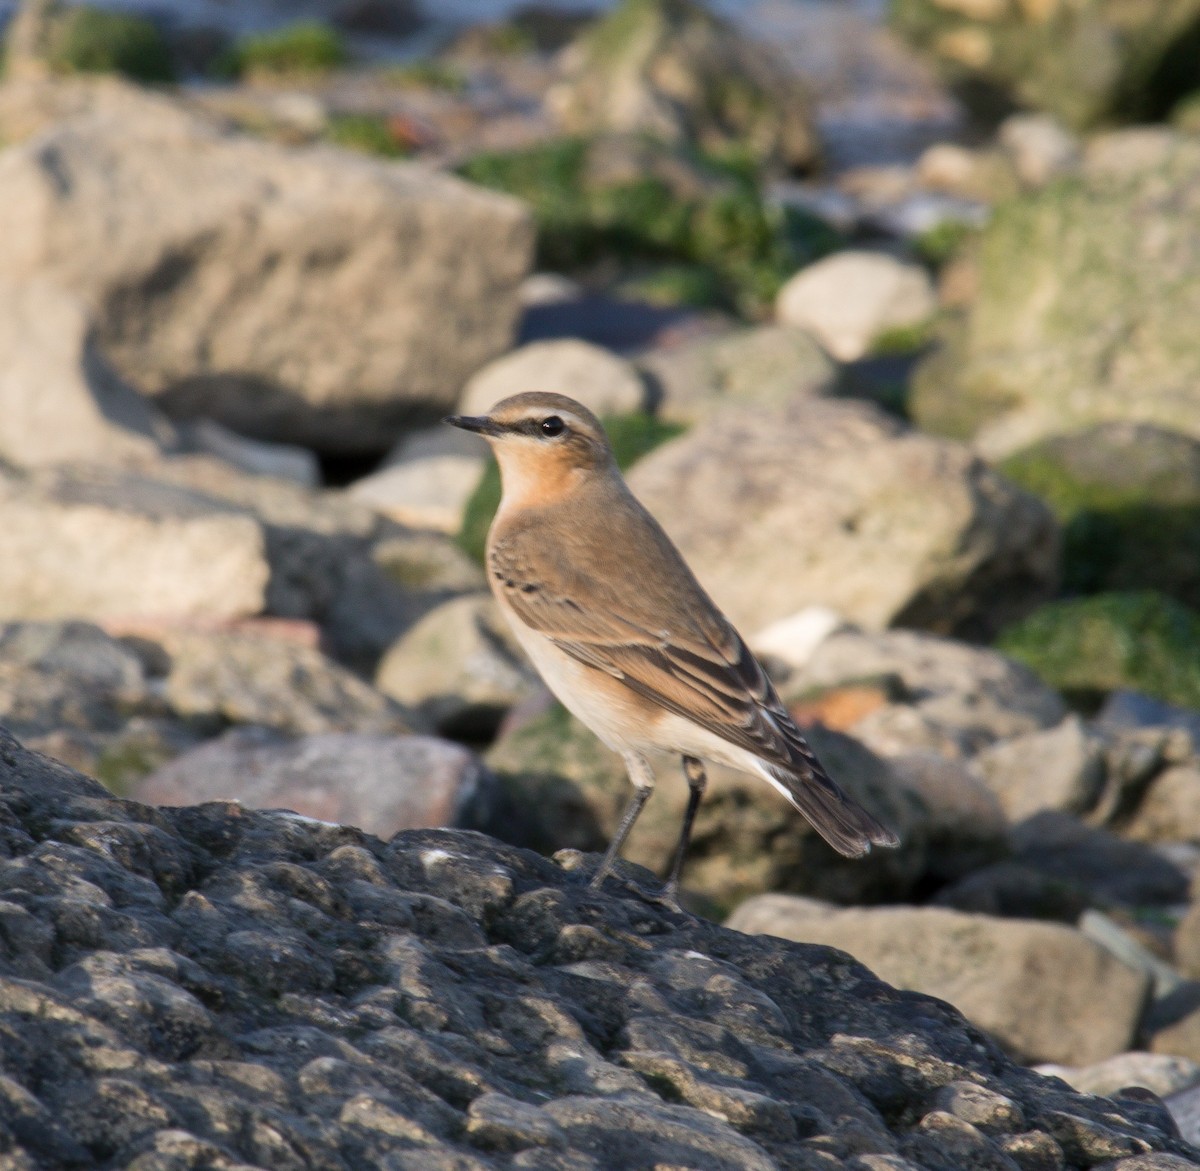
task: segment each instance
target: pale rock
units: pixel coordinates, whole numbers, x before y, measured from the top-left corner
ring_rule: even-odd
[[[1163,1097],[1200,1082],[1200,1063],[1188,1058],[1134,1050],[1111,1057],[1095,1064],[1080,1068],[1060,1065],[1044,1064],[1037,1067],[1037,1072],[1060,1078],[1082,1093],[1111,1097],[1124,1088],[1139,1086]]]
[[[269,727],[296,734],[349,732],[398,734],[413,731],[413,720],[389,699],[315,648],[291,641],[233,633],[176,630],[163,632],[156,640],[169,657],[169,666],[161,685],[162,698],[177,715],[194,720],[212,720]]]
[[[538,679],[514,643],[490,595],[482,594],[453,599],[432,610],[390,648],[383,658],[376,675],[376,685],[381,692],[427,716],[438,730],[457,737],[483,740],[493,735],[504,712],[539,689]]]
[[[790,897],[776,894],[754,897],[739,907],[727,925],[737,930],[835,946],[848,951],[888,983],[948,1000],[1021,1060],[1086,1065],[1128,1050],[1134,1039],[1148,982],[1144,974],[1127,968],[1079,932],[1060,924],[999,919],[936,908],[891,907],[867,909],[812,908],[811,904],[796,907]]]
[[[321,474],[319,461],[312,451],[296,445],[270,443],[245,437],[209,418],[180,425],[181,441],[185,449],[194,453],[214,456],[251,475],[273,477],[294,482],[305,488],[320,487]]]
[[[1054,589],[1058,562],[1058,529],[1046,506],[986,467],[967,447],[918,433],[864,403],[801,400],[784,411],[729,409],[640,459],[628,478],[634,492],[658,519],[717,602],[741,629],[757,629],[812,605],[833,606],[852,622],[876,629],[895,623],[949,633],[988,634],[1031,609]]]
[[[987,744],[1048,728],[1060,722],[1066,713],[1062,698],[1024,666],[991,649],[906,630],[873,633],[847,629],[833,633],[819,644],[809,659],[787,683],[786,698],[868,679],[896,678],[901,696],[885,709],[871,713],[853,727],[854,734],[888,757],[931,748],[945,755],[970,756]]]
[[[399,443],[379,470],[353,483],[347,492],[355,499],[398,522],[419,529],[429,529],[451,534],[459,531],[467,503],[482,477],[488,458],[485,444],[477,436],[445,426],[414,432]]]
[[[1121,823],[1122,835],[1144,842],[1200,842],[1200,762],[1194,761],[1190,763],[1170,765],[1153,778],[1132,816]]]
[[[590,342],[569,338],[530,343],[496,360],[476,373],[466,385],[458,406],[459,413],[466,415],[484,415],[498,402],[512,395],[529,391],[564,394],[578,401],[599,416],[628,414],[646,410],[649,405],[647,387],[636,369],[630,362]]]
[[[81,299],[40,278],[14,283],[0,276],[0,453],[0,458],[14,465],[27,467],[76,461],[129,465],[155,457],[172,439],[171,427],[109,365],[97,346],[87,310]]]
[[[1094,808],[1102,793],[1105,777],[1103,744],[1077,715],[1070,715],[1056,727],[1013,738],[987,748],[975,758],[975,765],[1011,820],[1015,822],[1046,809],[1083,814]]]
[[[224,619],[258,614],[265,607],[270,568],[262,526],[252,517],[238,514],[204,496],[132,474],[114,479],[87,472],[22,474],[0,472],[0,526],[4,533],[4,556],[0,558],[0,619],[100,618],[143,614],[163,617]]]
[[[61,122],[0,154],[0,203],[5,207],[5,230],[0,239],[0,274],[17,283],[42,275],[78,295],[94,319],[97,345],[123,377],[177,418],[213,417],[241,434],[343,453],[378,451],[417,416],[451,407],[470,373],[510,345],[519,309],[516,292],[528,269],[533,238],[529,213],[516,199],[481,190],[418,164],[386,162],[330,148],[295,149],[236,135],[153,95],[134,90],[122,103]]]
[[[781,325],[764,325],[714,338],[705,338],[648,354],[638,362],[662,396],[657,411],[665,419],[692,424],[729,405],[778,409],[797,397],[823,397],[833,392],[837,381],[837,368],[807,332]]]
[[[323,821],[357,826],[384,839],[406,829],[459,825],[471,828],[492,802],[494,782],[474,755],[461,746],[430,737],[351,733],[331,733],[290,739],[271,730],[236,729],[179,757],[146,778],[131,795],[145,804],[177,806],[232,799],[256,810],[282,808]]]
[[[866,356],[875,340],[889,330],[919,325],[931,319],[937,308],[936,293],[928,273],[921,266],[905,263],[885,254],[862,251],[839,252],[802,269],[783,286],[776,299],[776,319],[782,324],[808,330],[839,361],[850,362]]]
[[[1040,187],[1057,178],[1073,173],[1081,163],[1080,141],[1050,114],[1020,114],[1010,116],[1001,125],[998,132],[999,142],[1010,158],[1017,176],[1028,187]]]
[[[552,272],[533,272],[519,285],[518,296],[521,305],[526,308],[567,303],[581,299],[584,295],[584,290],[579,283],[564,275]]]

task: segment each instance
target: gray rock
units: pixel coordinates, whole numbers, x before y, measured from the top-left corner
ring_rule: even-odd
[[[699,148],[719,154],[732,148],[749,152],[763,161],[794,170],[810,168],[817,160],[819,148],[808,96],[802,84],[772,55],[691,0],[628,0],[568,49],[566,80],[547,95],[547,104],[569,133],[614,132]]]
[[[197,493],[179,490],[140,474],[52,470],[24,475],[0,470],[0,521],[5,533],[6,554],[0,561],[0,619],[92,618],[140,615],[161,617],[226,619],[258,614],[265,608],[271,570],[264,531],[254,518],[239,514]]]
[[[854,723],[852,733],[884,756],[932,750],[945,755],[971,756],[989,744],[1044,730],[1058,724],[1067,713],[1062,699],[1027,668],[993,650],[910,631],[869,632],[840,629],[822,640],[784,686],[784,695],[787,700],[864,680],[896,680],[894,701]]]
[[[299,150],[226,134],[168,101],[150,95],[55,125],[38,139],[16,145],[0,159],[0,194],[9,227],[0,243],[0,275],[19,283],[41,275],[76,293],[92,313],[98,347],[125,379],[177,418],[212,417],[247,436],[296,443],[331,452],[379,451],[416,415],[452,406],[467,375],[510,345],[518,308],[516,292],[531,259],[532,230],[528,213],[516,202],[414,164],[387,163],[332,149]]]
[[[1041,438],[1111,421],[1141,422],[1200,438],[1200,404],[1177,388],[1192,384],[1200,368],[1192,342],[1193,305],[1200,294],[1200,267],[1190,246],[1191,218],[1185,208],[1200,180],[1200,144],[1180,136],[1162,157],[1140,169],[1098,172],[1014,201],[985,228],[978,252],[978,295],[963,325],[947,331],[941,348],[918,369],[912,400],[913,417],[927,430],[973,439],[989,459],[1021,450]]]
[[[488,814],[494,797],[492,780],[473,755],[460,746],[429,737],[354,733],[330,733],[291,738],[261,729],[236,729],[183,755],[149,775],[131,794],[147,804],[175,805],[232,799],[252,808],[284,808],[309,818],[354,825],[387,838],[404,829],[480,823]]]
[[[831,394],[837,380],[836,367],[805,331],[778,325],[765,325],[709,339],[686,342],[672,348],[652,351],[638,362],[656,386],[662,398],[657,411],[664,418],[690,425],[729,405],[776,409],[799,397],[819,397]]]
[[[398,734],[412,731],[412,720],[395,703],[314,648],[290,641],[235,633],[199,633],[169,630],[158,639],[170,661],[162,686],[163,699],[177,715],[191,719],[265,726],[300,735],[352,731],[365,733]]]
[[[223,1166],[579,1171],[643,1164],[715,1168],[851,1166],[855,1171],[967,1166],[955,1152],[1011,1151],[1021,1167],[1048,1166],[1016,1155],[1071,1145],[1074,1166],[1095,1165],[1101,1144],[1186,1160],[1195,1154],[1148,1105],[1087,1098],[1011,1063],[947,1004],[887,988],[841,952],[739,935],[646,902],[632,886],[599,894],[545,860],[471,833],[408,831],[387,844],[351,828],[218,804],[165,810],[113,799],[96,785],[0,736],[0,1033],[4,1053],[0,1100],[8,1159],[15,1166],[129,1167],[140,1171]]]
[[[779,291],[776,301],[776,318],[781,324],[809,331],[833,357],[848,363],[866,356],[875,340],[889,331],[923,325],[933,316],[937,306],[932,282],[926,270],[918,265],[905,263],[883,253],[844,250],[799,270]]]
[[[646,410],[649,405],[647,386],[635,367],[628,361],[597,345],[576,338],[567,338],[530,343],[496,360],[474,374],[467,383],[458,406],[459,414],[484,415],[503,398],[529,391],[567,394],[600,416],[629,414]]]
[[[1127,1050],[1133,1041],[1148,983],[1144,974],[1130,970],[1076,930],[1057,924],[998,919],[935,908],[840,909],[795,903],[786,895],[761,895],[742,904],[728,922],[735,929],[842,947],[890,982],[948,1000],[982,1028],[996,1036],[1009,1051],[1026,1060],[1087,1064]],[[1033,972],[1053,973],[1052,979],[1030,980]]]
[[[79,299],[40,279],[15,284],[0,277],[0,402],[0,459],[17,466],[28,467],[79,460],[127,465],[151,458],[172,440],[171,427],[111,367],[98,350],[87,311]]]
[[[481,742],[493,736],[505,712],[540,689],[540,681],[514,642],[490,595],[475,594],[451,600],[431,611],[389,649],[382,659],[375,680],[379,690],[405,706],[419,710],[442,733]]]
[[[1076,715],[1071,715],[1056,727],[1003,741],[984,750],[975,757],[975,764],[990,789],[996,795],[1009,819],[1015,822],[1047,808],[1081,815],[1093,809],[1100,798],[1105,780],[1103,744]]]
[[[634,491],[660,520],[712,595],[738,625],[754,629],[814,604],[835,607],[852,621],[873,628],[899,622],[945,633],[993,630],[1046,596],[1056,576],[1058,530],[1045,506],[984,467],[967,449],[913,432],[868,405],[807,400],[784,411],[728,411],[659,448],[638,463],[629,479]]]
[[[1123,835],[1142,842],[1200,842],[1200,759],[1186,764],[1169,766],[1153,778],[1131,818],[1122,822],[1121,831]]]

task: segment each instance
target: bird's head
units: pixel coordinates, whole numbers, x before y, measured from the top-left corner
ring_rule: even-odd
[[[452,416],[445,419],[448,424],[480,434],[490,443],[501,469],[506,504],[520,498],[522,503],[530,504],[564,495],[594,473],[607,473],[615,467],[611,446],[600,422],[590,410],[569,397],[552,393],[530,392],[505,398],[483,416]]]

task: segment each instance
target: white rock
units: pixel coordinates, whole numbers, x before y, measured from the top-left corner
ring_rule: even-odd
[[[778,293],[775,316],[780,323],[807,329],[840,361],[852,361],[865,356],[874,340],[887,330],[920,324],[931,316],[936,308],[936,295],[929,274],[919,265],[907,264],[883,254],[863,251],[840,252],[805,268],[792,277]]]
[[[801,668],[810,660],[817,647],[836,630],[845,627],[845,622],[835,610],[822,606],[810,606],[786,618],[773,622],[748,639],[749,645],[756,654],[776,659],[793,669]]]
[[[1011,116],[1001,124],[998,134],[999,142],[1011,159],[1018,177],[1022,183],[1032,187],[1041,187],[1056,177],[1073,172],[1080,165],[1081,153],[1079,141],[1049,114],[1020,114]]]
[[[499,401],[509,396],[528,391],[568,394],[600,416],[634,413],[646,409],[648,403],[646,386],[633,364],[602,348],[577,338],[530,343],[491,363],[472,377],[465,387],[459,406],[460,413],[471,415],[484,414]]]
[[[194,452],[212,455],[252,475],[269,476],[292,481],[308,488],[319,488],[321,477],[319,461],[312,451],[296,445],[271,443],[247,438],[210,419],[201,419],[181,427],[185,445]]]

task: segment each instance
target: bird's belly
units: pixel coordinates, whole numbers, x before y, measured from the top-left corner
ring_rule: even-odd
[[[608,674],[578,661],[557,647],[551,640],[531,629],[501,604],[501,608],[515,635],[548,688],[563,705],[613,751],[643,750],[647,722],[657,719],[661,711]]]

